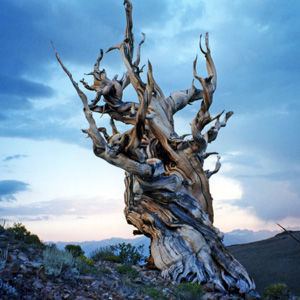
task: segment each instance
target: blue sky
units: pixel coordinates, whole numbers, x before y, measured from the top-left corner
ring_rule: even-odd
[[[300,2],[295,0],[287,1],[199,1],[195,0],[161,1],[134,0],[133,5],[134,34],[136,42],[140,41],[142,32],[146,33],[146,41],[142,48],[142,64],[151,61],[155,78],[166,95],[190,87],[193,78],[192,63],[198,53],[198,75],[206,76],[205,62],[199,51],[199,35],[209,31],[211,49],[218,75],[218,83],[211,114],[216,114],[223,110],[236,112],[208,150],[220,152],[222,165],[220,172],[211,178],[211,190],[214,201],[216,226],[225,232],[235,229],[272,230],[278,229],[277,222],[286,227],[300,228],[300,159],[299,155],[300,73]],[[97,240],[110,237],[132,237],[132,226],[127,225],[123,213],[123,172],[93,156],[91,141],[80,131],[88,126],[85,121],[80,100],[55,58],[50,41],[53,40],[62,60],[78,81],[91,71],[101,48],[105,50],[122,41],[125,25],[125,16],[122,0],[27,1],[1,0],[0,5],[0,106],[0,218],[13,222],[22,222],[44,240],[61,240],[70,241]],[[117,50],[104,55],[101,65],[111,78],[118,73],[120,77],[125,69]],[[176,115],[176,129],[179,134],[190,133],[189,124],[200,107],[198,102]],[[123,100],[136,100],[135,94],[129,88]],[[107,117],[97,117],[98,124],[107,125]],[[212,161],[207,164],[208,168],[214,166]],[[92,99],[94,95],[87,93]]]

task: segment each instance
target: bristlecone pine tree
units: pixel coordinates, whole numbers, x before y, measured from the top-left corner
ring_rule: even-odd
[[[143,82],[140,75],[143,69],[139,67],[141,46],[145,39],[145,34],[137,49],[136,58],[133,62],[134,44],[132,13],[132,3],[128,0],[124,1],[127,22],[124,39],[121,43],[109,48],[107,52],[118,48],[127,71],[120,80],[116,75],[112,80],[107,77],[105,70],[100,70],[100,63],[103,57],[102,49],[91,74],[94,78],[94,84],[90,86],[86,81],[80,80],[85,88],[96,92],[96,98],[89,103],[87,97],[74,80],[71,74],[61,61],[54,47],[55,54],[60,64],[70,79],[83,103],[85,116],[89,124],[89,129],[83,131],[92,139],[94,154],[109,163],[125,170],[125,214],[127,222],[135,226],[134,234],[143,234],[151,239],[150,254],[148,264],[159,269],[163,277],[182,282],[213,283],[218,290],[245,293],[255,289],[255,284],[241,264],[227,251],[222,242],[222,234],[213,225],[213,212],[212,199],[209,189],[209,178],[219,170],[221,165],[218,156],[214,171],[204,170],[203,166],[206,158],[213,154],[206,151],[208,144],[215,140],[221,127],[225,127],[228,120],[233,113],[228,111],[221,120],[222,113],[212,118],[209,112],[216,86],[217,75],[210,51],[207,33],[205,39],[206,50],[202,49],[200,37],[200,49],[206,59],[208,78],[198,77],[196,70],[197,57],[193,65],[193,76],[200,82],[202,89],[198,89],[193,85],[187,90],[173,92],[167,99],[153,77],[151,62],[148,62],[147,83]],[[188,135],[180,136],[175,132],[173,115],[196,100],[201,100],[200,109],[191,123],[191,139],[185,139]],[[92,112],[109,115],[112,135],[108,134],[106,128],[97,126]],[[140,103],[124,102],[122,98],[123,91],[130,83],[135,90]],[[129,124],[133,127],[124,133],[119,133],[114,120]],[[204,128],[211,123],[210,128],[203,132]],[[104,105],[97,105],[102,98]]]

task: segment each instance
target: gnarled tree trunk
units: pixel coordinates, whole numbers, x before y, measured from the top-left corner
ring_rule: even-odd
[[[206,59],[208,78],[198,77],[196,70],[197,57],[194,63],[194,76],[200,83],[203,89],[197,89],[192,82],[190,89],[175,92],[166,98],[154,79],[150,62],[148,62],[147,83],[142,82],[140,74],[144,68],[139,69],[140,57],[140,48],[145,38],[145,34],[137,49],[137,58],[133,62],[134,39],[132,31],[132,5],[129,0],[124,0],[127,23],[124,40],[107,51],[118,49],[127,70],[120,80],[115,76],[112,80],[106,77],[105,70],[100,71],[100,63],[103,57],[102,49],[94,67],[94,71],[89,74],[94,76],[94,83],[91,87],[83,80],[81,81],[86,88],[96,92],[96,98],[89,104],[87,98],[61,61],[55,49],[56,57],[72,82],[83,103],[85,116],[90,126],[88,130],[83,130],[92,140],[95,155],[126,171],[125,214],[128,223],[136,227],[135,234],[143,234],[151,239],[149,263],[161,270],[162,276],[181,282],[185,281],[201,283],[212,282],[217,289],[245,293],[255,289],[254,283],[240,263],[233,258],[222,243],[222,234],[213,225],[213,212],[212,199],[209,189],[209,178],[220,169],[219,156],[214,171],[204,170],[203,166],[206,158],[217,153],[207,153],[207,145],[216,139],[219,129],[225,126],[232,112],[227,112],[221,121],[222,113],[212,118],[209,111],[216,86],[217,77],[208,42],[208,33],[205,39],[206,51],[202,49],[200,40],[200,49]],[[191,124],[191,139],[185,139],[188,135],[178,136],[174,129],[173,115],[187,105],[201,99],[199,111]],[[109,135],[104,127],[97,128],[92,112],[110,115],[113,135]],[[139,103],[122,101],[122,92],[131,83],[137,94]],[[117,129],[114,120],[133,125],[131,129],[121,134]],[[97,105],[102,98],[105,105]],[[205,127],[210,124],[209,129],[203,132]]]

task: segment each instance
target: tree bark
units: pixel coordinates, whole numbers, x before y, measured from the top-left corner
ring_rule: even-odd
[[[208,33],[205,39],[206,51],[202,49],[200,36],[200,49],[206,59],[208,78],[198,77],[196,70],[197,57],[194,62],[194,77],[201,85],[203,89],[197,89],[193,82],[189,90],[173,92],[167,99],[153,77],[151,62],[148,62],[147,83],[143,82],[140,77],[143,68],[139,68],[141,46],[145,39],[145,34],[138,47],[136,59],[133,63],[134,45],[132,14],[132,3],[128,0],[124,1],[127,24],[122,42],[110,48],[107,52],[118,48],[127,71],[119,81],[116,75],[111,81],[106,75],[105,70],[100,71],[100,63],[103,57],[102,49],[94,67],[94,71],[90,73],[94,78],[94,84],[90,87],[84,80],[80,80],[85,88],[96,92],[96,98],[89,104],[86,96],[73,79],[71,74],[63,64],[54,48],[57,59],[69,77],[83,103],[85,116],[90,126],[88,130],[83,130],[92,140],[95,155],[126,171],[125,184],[125,214],[127,222],[137,228],[133,234],[143,234],[151,239],[150,254],[148,262],[160,270],[163,277],[182,282],[213,283],[218,290],[245,293],[255,289],[255,284],[241,264],[227,251],[222,242],[223,235],[213,225],[214,218],[212,200],[209,188],[209,178],[221,168],[218,155],[215,170],[204,170],[204,162],[206,158],[219,153],[206,152],[208,144],[215,140],[221,127],[226,126],[227,121],[233,113],[228,111],[221,122],[222,113],[212,118],[209,112],[217,82],[217,75],[208,42]],[[191,138],[187,140],[175,132],[173,115],[196,100],[201,100],[199,110],[191,125]],[[93,116],[93,112],[110,115],[113,135],[108,134],[105,127],[98,128]],[[123,91],[131,83],[137,94],[139,103],[122,101]],[[133,125],[132,129],[120,134],[113,120]],[[97,105],[102,98],[104,105]],[[203,132],[206,126],[210,128]]]

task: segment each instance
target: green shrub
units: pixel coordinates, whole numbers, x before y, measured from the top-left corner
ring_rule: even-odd
[[[45,251],[44,249],[43,255],[44,257],[43,261],[45,266],[45,271],[46,275],[54,276],[55,277],[59,276],[64,266],[65,267],[71,267],[74,265],[74,261],[73,257],[71,253],[67,251],[60,250],[55,246],[51,246],[53,247],[47,247]]]
[[[103,258],[103,261],[109,261],[115,263],[121,263],[121,261],[120,257],[119,257],[115,255],[109,255],[111,256],[107,256]]]
[[[129,264],[133,264],[134,265],[142,261],[143,261],[144,257],[142,253],[143,253],[143,245],[137,247],[133,246],[129,243],[127,243],[123,242],[116,245],[110,246],[102,247],[96,250],[91,253],[91,259],[95,261],[109,261],[117,263]]]
[[[141,245],[137,247],[133,246],[129,243],[127,243],[123,242],[113,246],[111,246],[111,248],[115,255],[119,257],[121,263],[129,264],[133,264],[134,265],[142,261],[144,258],[142,254],[144,245]]]
[[[166,300],[167,298],[167,296],[160,290],[153,287],[150,287],[145,289],[145,293],[153,299],[156,300]]]
[[[96,262],[99,261],[103,261],[105,257],[115,256],[113,251],[112,250],[110,246],[105,246],[107,247],[100,247],[100,248],[95,250],[91,252],[91,259]]]
[[[21,241],[32,246],[35,246],[41,248],[45,248],[44,244],[40,241],[39,237],[35,234],[31,234],[31,232],[27,230],[25,226],[20,223],[14,223],[13,227],[9,227],[6,229],[9,235],[16,240]]]
[[[110,275],[112,274],[111,270],[102,266],[100,266],[98,270],[99,270],[100,273]]]
[[[25,239],[25,235],[29,234],[25,226],[20,223],[14,223],[13,227],[9,227],[7,230],[7,231],[13,238],[17,240],[24,241]]]
[[[25,243],[38,248],[44,249],[46,248],[45,246],[40,240],[38,236],[39,235],[33,234],[32,234],[29,232],[30,233],[25,236]]]
[[[91,266],[95,266],[95,262],[87,257],[83,254],[81,254],[78,259],[80,259],[80,260],[85,262],[87,264]]]
[[[86,275],[90,274],[94,275],[98,274],[97,267],[96,269],[95,265],[94,261],[93,261],[82,254],[83,255],[81,255],[75,259],[75,265],[78,271],[82,274]]]
[[[204,292],[202,287],[200,284],[192,283],[183,283],[179,284],[175,292],[175,294],[179,299],[184,300],[200,300],[204,294]]]
[[[117,272],[121,274],[122,275],[126,275],[133,278],[137,278],[139,276],[139,272],[133,267],[130,265],[124,264],[124,265],[116,267]]]
[[[69,244],[65,246],[65,250],[69,251],[73,256],[74,257],[80,257],[78,256],[84,255],[84,251],[82,249],[80,245],[77,245]]]
[[[277,283],[279,284],[275,284],[267,286],[264,290],[263,297],[263,299],[270,300],[282,300],[289,299],[290,297],[290,291],[287,285],[283,283]]]

